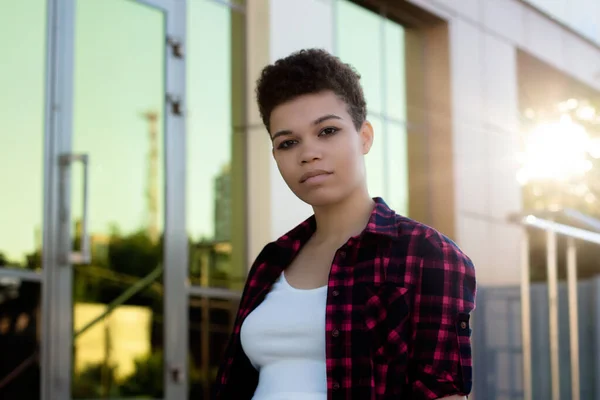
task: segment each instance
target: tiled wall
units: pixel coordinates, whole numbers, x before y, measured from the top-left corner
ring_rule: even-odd
[[[600,89],[600,50],[530,7],[516,0],[409,0],[448,21],[450,55],[455,208],[453,236],[461,247],[472,257],[477,266],[479,283],[486,285],[510,285],[519,283],[519,247],[520,229],[506,222],[508,214],[522,210],[521,190],[516,180],[519,119],[517,63],[517,49],[521,49],[595,88]],[[263,0],[248,3],[250,78],[249,102],[253,102],[254,78],[263,65],[302,47],[320,47],[332,50],[335,42],[335,0],[290,0],[272,1]],[[249,258],[253,259],[267,241],[275,239],[312,213],[310,208],[291,193],[281,178],[270,156],[270,145],[260,124],[255,106],[251,103],[249,120],[253,123],[249,139],[250,235]],[[249,37],[266,37],[269,43],[254,41]]]

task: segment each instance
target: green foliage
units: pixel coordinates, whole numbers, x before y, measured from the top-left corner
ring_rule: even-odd
[[[115,374],[116,368],[112,366],[107,366],[101,363],[89,365],[84,371],[74,377],[72,390],[74,398],[95,398],[118,397],[153,398],[164,398],[164,359],[162,351],[157,351],[135,360],[135,371],[120,382],[116,381]],[[201,371],[195,366],[190,356],[189,361],[189,381],[191,387],[201,387],[205,384]]]
[[[143,229],[128,235],[121,235],[114,226],[107,244],[92,246],[92,265],[75,266],[74,293],[75,302],[83,302],[109,304],[130,286],[156,268],[163,261],[162,240],[153,241]],[[161,306],[162,302],[161,294],[155,291],[147,289],[131,298],[126,304],[149,306],[156,312]]]
[[[148,274],[160,263],[162,256],[162,242],[154,243],[145,231],[139,231],[127,236],[122,236],[115,234],[111,235],[108,253],[109,266],[113,270],[120,273],[138,277],[142,277]]]
[[[73,377],[72,392],[73,398],[95,398],[118,397],[120,394],[116,384],[115,373],[116,367],[104,365],[103,363],[89,365],[86,369]]]
[[[124,380],[120,388],[121,395],[129,397],[134,396],[142,396],[150,398],[162,398],[164,390],[163,365],[163,355],[162,351],[158,351],[145,357],[140,358],[135,361],[135,369],[134,373]]]

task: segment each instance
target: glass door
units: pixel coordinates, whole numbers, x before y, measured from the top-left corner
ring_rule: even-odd
[[[170,93],[173,60],[181,56],[180,47],[168,32],[174,2],[167,0],[75,0],[61,3],[68,8],[63,17],[72,25],[72,40],[65,43],[72,62],[72,100],[70,130],[61,132],[66,151],[60,157],[62,190],[64,194],[61,231],[69,255],[59,278],[64,291],[55,290],[64,299],[51,306],[69,315],[56,322],[61,326],[69,326],[68,331],[53,330],[61,354],[50,355],[62,375],[52,393],[57,398],[67,393],[74,399],[117,399],[137,398],[160,399],[169,397],[169,385],[184,382],[173,362],[165,359],[167,341],[172,341],[166,325],[171,321],[165,312],[166,284],[177,243],[173,238],[175,214],[167,209],[178,206],[168,200],[176,196],[177,184],[172,185],[169,176],[178,165],[177,149],[169,135],[176,135],[181,124],[172,118],[182,119],[178,97]]]
[[[92,1],[75,0],[73,129],[72,140],[73,158],[65,162],[80,162],[71,169],[71,198],[70,229],[73,248],[81,252],[81,258],[73,260],[72,313],[73,338],[71,396],[75,399],[138,398],[164,398],[162,353],[164,347],[163,264],[164,201],[165,73],[165,11],[141,3],[127,0]]]

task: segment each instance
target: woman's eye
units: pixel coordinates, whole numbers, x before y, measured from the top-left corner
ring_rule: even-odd
[[[288,141],[284,141],[279,144],[278,149],[287,149],[294,145],[295,143],[295,141],[293,140],[286,140]]]
[[[333,127],[329,127],[322,130],[319,135],[322,136],[327,136],[332,135],[338,132],[340,130],[337,128]]]

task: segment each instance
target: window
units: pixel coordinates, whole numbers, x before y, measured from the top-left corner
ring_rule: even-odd
[[[100,1],[76,0],[75,5],[73,115],[73,153],[89,154],[89,223],[91,258],[89,265],[73,264],[73,338],[72,399],[122,398],[162,398],[164,393],[163,376],[164,323],[166,314],[163,305],[164,291],[162,275],[163,238],[165,215],[165,113],[165,14],[140,2],[122,0]],[[78,240],[84,214],[82,196],[84,180],[81,167],[74,167],[71,181],[73,241]]]
[[[370,195],[383,197],[391,208],[400,214],[408,215],[408,163],[406,117],[407,111],[406,99],[404,35],[403,27],[381,15],[377,14],[346,0],[337,0],[337,24],[336,41],[338,57],[355,67],[362,77],[361,81],[364,89],[368,108],[368,120],[373,124],[375,131],[374,145],[366,159],[367,167],[367,177]]]
[[[230,3],[208,0],[188,1],[187,26],[187,113],[187,228],[189,240],[189,279],[191,284],[189,306],[189,399],[208,398],[231,330],[241,292],[247,276],[245,214],[246,199],[245,190],[245,109],[244,8],[239,1]]]
[[[40,306],[41,284],[36,280],[23,277],[36,275],[27,273],[22,270],[37,271],[41,269],[44,155],[45,61],[46,45],[46,0],[0,1],[0,50],[2,54],[0,64],[0,162],[0,180],[2,187],[0,201],[0,398],[7,399],[16,398],[39,399],[41,395],[40,386],[40,365],[38,360],[32,356],[40,346],[41,311]]]
[[[243,121],[244,117],[243,64],[243,13],[217,2],[205,0],[188,2],[188,25],[187,94],[188,98],[187,145],[187,223],[190,242],[190,281],[195,285],[241,290],[246,277],[244,211],[245,206],[244,183],[244,146]]]
[[[43,197],[43,164],[45,80],[46,0],[27,0],[29,1],[3,2],[0,6],[0,48],[3,53],[0,65],[0,86],[2,90],[0,98],[0,180],[4,188],[0,204],[0,254],[0,267],[15,267],[36,270],[41,268],[41,249]]]

